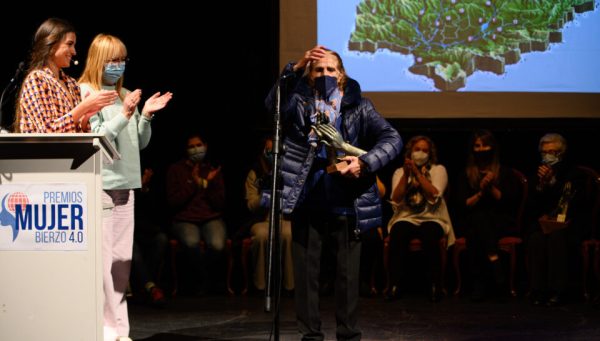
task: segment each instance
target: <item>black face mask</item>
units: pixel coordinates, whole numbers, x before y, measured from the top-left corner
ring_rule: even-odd
[[[474,157],[474,159],[477,165],[487,165],[491,163],[493,159],[494,155],[494,150],[492,149],[488,149],[490,150],[476,151],[473,153]]]
[[[328,100],[331,95],[337,87],[337,78],[330,76],[323,76],[315,78],[314,83],[314,87],[325,100]]]
[[[265,149],[263,150],[264,156],[269,165],[271,165],[273,164],[274,156],[273,151],[270,149]]]

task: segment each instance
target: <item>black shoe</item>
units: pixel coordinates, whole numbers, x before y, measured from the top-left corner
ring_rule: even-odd
[[[376,292],[377,291],[373,292],[373,288],[370,287],[370,285],[364,282],[361,282],[359,288],[359,293],[361,297],[369,298],[373,297],[376,293]]]
[[[546,304],[546,301],[545,296],[542,292],[535,290],[531,292],[530,297],[531,304],[534,306],[541,306]]]
[[[394,285],[386,292],[384,299],[385,301],[390,302],[396,300],[400,298],[400,292],[398,287]]]
[[[435,303],[441,301],[442,297],[443,299],[444,294],[442,290],[441,285],[437,285],[434,283],[432,283],[431,287],[430,300]]]
[[[547,306],[552,307],[560,306],[564,303],[561,295],[557,294],[555,294],[550,297],[546,303]]]
[[[545,301],[539,298],[536,298],[531,300],[531,304],[534,306],[540,306],[545,305]]]

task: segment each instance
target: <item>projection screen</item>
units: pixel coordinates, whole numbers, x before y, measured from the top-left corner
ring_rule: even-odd
[[[577,118],[600,117],[600,0],[280,0],[280,67],[301,57],[305,51],[318,43],[340,53],[349,76],[358,80],[365,95],[374,101],[378,112],[389,118]]]

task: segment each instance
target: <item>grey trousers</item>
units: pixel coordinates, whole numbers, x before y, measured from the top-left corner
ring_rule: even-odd
[[[295,212],[292,218],[293,259],[294,265],[295,289],[295,301],[298,326],[303,340],[324,340],[324,335],[321,329],[321,319],[319,311],[319,284],[320,262],[324,238],[332,238],[336,261],[335,297],[336,309],[336,339],[341,340],[360,340],[361,333],[357,326],[357,310],[359,291],[360,242],[351,232],[355,225],[355,217],[328,215],[317,215],[305,212]]]

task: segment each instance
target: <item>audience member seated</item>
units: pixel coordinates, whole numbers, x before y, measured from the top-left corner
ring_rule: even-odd
[[[187,156],[169,167],[167,175],[167,199],[174,213],[172,229],[172,233],[178,241],[183,258],[181,266],[179,266],[182,283],[182,291],[196,292],[205,290],[220,291],[224,289],[225,267],[225,251],[227,235],[226,227],[223,217],[225,202],[225,190],[221,167],[214,167],[207,159],[208,143],[198,134],[193,134],[186,140]],[[200,244],[201,239],[205,242],[206,252],[202,254]]]
[[[164,219],[159,215],[165,211],[164,206],[158,205],[156,194],[153,188],[154,181],[152,179],[154,173],[151,168],[145,168],[142,177],[142,187],[135,190],[135,222],[132,267],[132,274],[131,279],[137,286],[135,291],[144,293],[147,300],[155,306],[162,307],[166,303],[163,291],[158,285],[162,267],[163,269],[168,240],[167,236],[162,230]]]
[[[390,287],[386,295],[386,300],[392,300],[399,297],[401,284],[406,282],[406,271],[409,248],[409,243],[416,238],[420,240],[428,265],[427,272],[431,288],[431,301],[439,301],[443,294],[441,252],[446,252],[446,246],[454,244],[454,234],[447,208],[443,195],[448,183],[448,177],[445,167],[437,163],[437,154],[435,146],[429,137],[423,136],[415,136],[406,145],[404,165],[393,174],[391,200],[394,213],[388,224],[389,236],[389,263]],[[440,240],[446,236],[445,247],[440,248]]]
[[[552,133],[543,136],[539,142],[539,149],[541,161],[534,175],[531,176],[530,200],[527,207],[527,224],[529,228],[528,253],[530,265],[531,285],[531,302],[535,305],[547,304],[551,307],[562,303],[566,292],[569,278],[568,273],[569,245],[578,244],[569,242],[569,240],[581,240],[578,229],[577,211],[580,206],[577,202],[578,194],[581,189],[579,180],[574,168],[565,160],[567,145],[566,141],[561,135]]]
[[[517,197],[519,188],[516,179],[511,173],[510,169],[501,165],[499,159],[499,147],[493,134],[486,130],[480,130],[473,133],[469,146],[466,169],[459,180],[457,192],[457,207],[459,211],[456,217],[462,220],[461,225],[464,229],[466,240],[467,250],[473,283],[471,300],[480,301],[486,297],[487,280],[491,271],[495,287],[495,294],[503,296],[508,293],[502,260],[499,255],[498,240],[509,232],[510,228],[515,225],[519,201]]]
[[[265,289],[266,283],[266,278],[265,267],[269,233],[269,210],[271,202],[271,193],[273,154],[273,140],[270,138],[266,138],[263,147],[263,151],[254,165],[247,175],[245,186],[245,196],[248,209],[253,213],[252,221],[250,230],[252,238],[252,252],[254,263],[254,273],[253,280],[255,288],[261,291]],[[294,289],[294,278],[293,274],[291,222],[285,218],[280,221],[281,233],[282,277],[282,288],[289,293]]]

